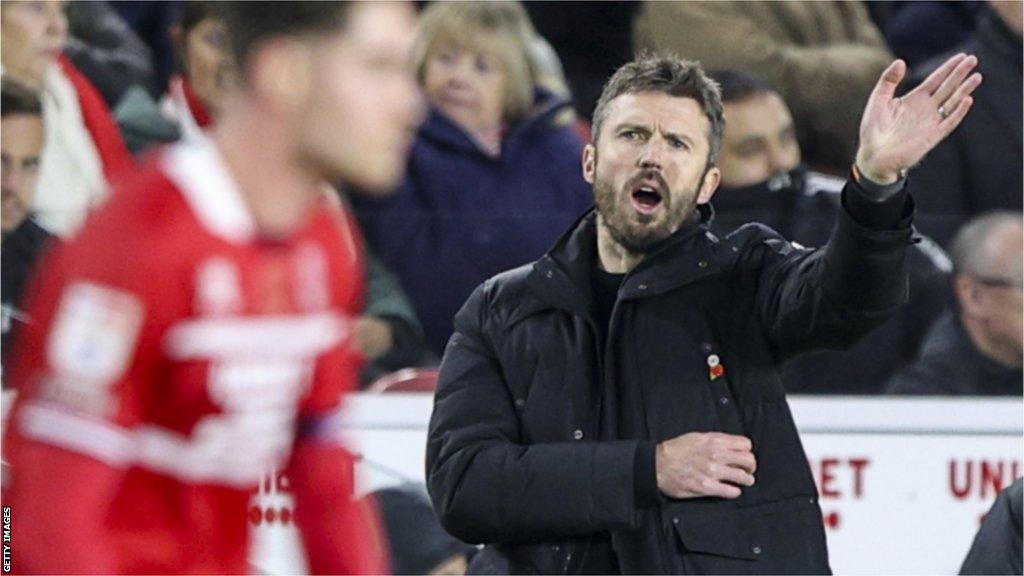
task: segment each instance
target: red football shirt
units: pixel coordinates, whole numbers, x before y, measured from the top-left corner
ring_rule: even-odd
[[[325,205],[287,238],[261,237],[213,143],[202,142],[171,147],[124,184],[73,240],[50,255],[35,283],[28,309],[34,321],[18,344],[10,381],[22,392],[12,414],[5,448],[12,472],[5,498],[18,524],[15,568],[29,571],[75,569],[163,573],[239,573],[248,571],[247,503],[264,472],[286,465],[299,444],[314,438],[314,457],[292,465],[330,468],[320,477],[344,476],[331,485],[306,487],[310,491],[341,491],[337,513],[311,512],[315,518],[300,529],[343,531],[344,550],[309,551],[311,556],[338,559],[336,564],[318,569],[372,570],[373,540],[359,508],[347,505],[352,490],[351,458],[336,441],[337,413],[342,394],[356,386],[361,357],[350,346],[353,317],[361,310],[363,270],[357,239],[351,225]],[[98,546],[64,546],[67,538],[97,542]],[[81,510],[80,485],[95,509]],[[95,523],[96,534],[87,526],[63,525],[86,518]],[[291,470],[301,478],[320,474]]]

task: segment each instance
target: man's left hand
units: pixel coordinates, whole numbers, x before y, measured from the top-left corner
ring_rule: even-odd
[[[902,170],[910,169],[960,124],[973,103],[972,92],[981,84],[982,78],[979,73],[970,74],[979,62],[974,55],[957,54],[944,63],[916,88],[904,97],[895,97],[896,88],[906,75],[906,64],[901,60],[894,61],[883,73],[871,94],[863,115],[860,128],[860,143],[857,154],[856,165],[861,174],[873,182],[884,185],[896,183]]]

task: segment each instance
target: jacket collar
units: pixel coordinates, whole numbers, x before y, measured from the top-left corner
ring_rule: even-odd
[[[570,106],[570,102],[544,89],[538,88],[535,92],[534,109],[532,114],[526,119],[512,126],[502,141],[502,158],[522,148],[527,141],[532,140],[531,135],[549,126],[555,116]],[[419,129],[419,136],[425,140],[469,154],[478,156],[489,160],[493,160],[460,126],[435,107],[431,107],[428,118]]]
[[[699,205],[697,221],[684,226],[662,242],[633,270],[625,277],[619,292],[620,299],[627,300],[656,296],[719,272],[722,266],[714,257],[718,239],[708,230],[714,216],[711,205]],[[590,209],[556,243],[552,250],[534,264],[528,279],[528,285],[545,303],[583,316],[590,316],[592,295],[591,284],[592,271],[597,254],[597,209]]]

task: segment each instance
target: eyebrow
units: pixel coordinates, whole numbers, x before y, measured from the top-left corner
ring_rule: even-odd
[[[645,125],[627,122],[623,122],[615,127],[615,133],[621,133],[622,130],[630,129],[642,132],[648,134],[652,133],[651,129]],[[666,138],[676,138],[685,142],[691,146],[695,144],[695,140],[686,134],[663,131],[662,132]]]

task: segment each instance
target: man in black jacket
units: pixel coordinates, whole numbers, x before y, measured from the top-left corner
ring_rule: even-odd
[[[865,109],[853,179],[843,192],[843,208],[829,243],[819,251],[798,248],[763,226],[748,226],[720,241],[707,231],[707,206],[721,178],[715,164],[724,124],[718,90],[696,64],[673,58],[642,59],[622,67],[609,81],[594,113],[594,142],[584,152],[583,175],[593,185],[597,210],[584,216],[547,254],[535,263],[494,277],[476,290],[460,312],[443,361],[427,445],[428,488],[442,525],[458,538],[488,545],[472,560],[471,573],[819,573],[829,571],[823,526],[814,483],[777,375],[780,362],[802,351],[851,341],[890,315],[906,298],[905,249],[910,244],[912,207],[902,174],[956,127],[972,105],[969,95],[980,82],[973,57],[958,54],[904,99],[893,98],[906,66],[897,60],[883,73]]]

